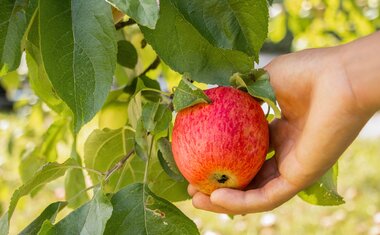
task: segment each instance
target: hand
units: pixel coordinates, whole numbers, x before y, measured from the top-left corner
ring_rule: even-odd
[[[197,208],[220,213],[237,214],[243,214],[271,210],[289,200],[300,191],[311,184],[324,174],[337,160],[354,139],[372,114],[364,109],[353,91],[341,58],[342,46],[333,48],[311,49],[278,57],[265,67],[270,75],[271,83],[275,92],[277,100],[282,111],[282,118],[274,121],[270,124],[271,144],[277,154],[271,159],[265,162],[261,170],[245,191],[230,189],[219,189],[213,192],[210,197],[197,191],[195,187],[190,184],[188,191],[193,198],[193,205]]]

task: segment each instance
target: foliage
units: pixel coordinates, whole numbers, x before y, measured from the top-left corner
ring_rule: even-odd
[[[0,234],[8,234],[13,213],[20,198],[27,195],[36,196],[46,184],[64,175],[65,201],[52,203],[21,232],[25,234],[113,233],[198,234],[195,224],[171,203],[188,199],[186,182],[176,167],[172,156],[170,143],[174,112],[199,103],[210,103],[209,99],[202,91],[208,84],[234,86],[269,104],[278,119],[280,114],[268,77],[263,70],[254,70],[254,61],[259,62],[259,52],[267,37],[269,9],[266,0],[228,1],[135,0],[131,1],[107,0],[70,1],[24,0],[0,0],[0,84],[16,97],[18,87],[30,86],[35,95],[30,98],[19,97],[14,109],[29,120],[29,124],[20,124],[21,134],[14,131],[6,137],[7,143],[7,154],[20,157],[18,169],[23,184],[14,192],[7,212],[0,218]],[[290,30],[294,36],[294,48],[302,48],[301,41],[306,39],[313,46],[325,46],[320,41],[327,38],[328,44],[348,41],[358,36],[370,33],[379,25],[378,18],[365,18],[355,1],[300,1],[295,4],[285,1],[269,25],[269,40],[280,42]],[[332,169],[319,182],[300,194],[301,198],[315,204],[338,204],[342,202],[336,191],[337,184],[336,169]],[[113,22],[112,5],[127,15],[121,22]],[[24,51],[28,70],[22,73],[18,69]],[[57,221],[62,210],[67,207],[74,209],[66,216]],[[342,21],[345,28],[335,28],[334,20]],[[279,3],[275,1],[271,9],[276,9]],[[345,22],[352,19],[353,26]],[[305,2],[309,4],[305,14]],[[308,38],[312,34],[317,40]],[[185,78],[179,81],[180,74]],[[338,9],[336,16],[332,12]]]

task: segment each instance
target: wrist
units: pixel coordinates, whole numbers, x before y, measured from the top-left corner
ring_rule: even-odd
[[[378,43],[373,44],[375,39],[374,35],[368,37],[343,45],[337,47],[339,52],[338,57],[345,72],[348,81],[360,112],[371,116],[380,109],[380,94],[378,90],[380,86],[380,62],[379,64],[380,47],[376,45]],[[379,40],[380,34],[376,34],[377,40]]]

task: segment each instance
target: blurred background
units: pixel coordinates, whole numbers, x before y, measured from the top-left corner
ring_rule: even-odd
[[[346,200],[345,204],[335,207],[320,207],[309,205],[296,197],[279,208],[269,212],[235,217],[231,219],[228,215],[211,213],[194,209],[189,201],[177,203],[178,207],[195,222],[203,235],[258,234],[267,235],[276,234],[361,234],[380,235],[380,161],[380,115],[376,114],[362,131],[357,139],[346,151],[340,161],[340,171],[338,181],[338,191]],[[27,168],[34,163],[30,156],[41,154],[48,155],[48,159],[63,159],[69,156],[72,142],[68,128],[61,125],[47,133],[48,126],[60,119],[51,110],[34,95],[28,80],[28,71],[23,58],[23,63],[17,71],[0,78],[0,215],[6,211],[13,192],[30,173]],[[270,9],[270,18],[269,37],[262,50],[259,67],[263,66],[277,55],[307,48],[331,46],[345,43],[374,32],[380,29],[380,0],[286,0],[284,1],[274,1]],[[12,220],[11,235],[19,231],[45,208],[49,202],[64,200],[64,180],[60,179],[48,185],[35,196],[21,199]],[[137,27],[127,27],[123,33],[136,47],[139,59],[137,66],[134,70],[118,67],[115,78],[115,88],[126,83],[126,79],[140,73],[153,61],[156,55],[150,46],[142,46],[143,38]],[[86,138],[93,129],[110,125],[121,107],[105,109],[80,131],[77,148],[80,155],[83,151],[83,144]],[[169,90],[178,83],[180,76],[162,63],[157,69],[148,73],[149,77],[159,77],[163,89]],[[49,144],[41,143],[43,135],[51,136]],[[60,217],[68,213],[68,209],[64,209]]]

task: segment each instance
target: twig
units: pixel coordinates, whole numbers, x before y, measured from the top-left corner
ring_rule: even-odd
[[[134,150],[132,150],[126,155],[116,164],[109,170],[106,172],[106,176],[105,177],[104,182],[107,182],[112,174],[121,168],[125,163],[131,156],[134,152]]]
[[[157,56],[153,62],[141,73],[138,77],[145,75],[148,71],[156,69],[160,63],[160,58]]]
[[[127,26],[129,26],[137,23],[136,22],[136,21],[131,18],[126,21],[121,21],[115,24],[116,31],[117,30],[119,30]]]

